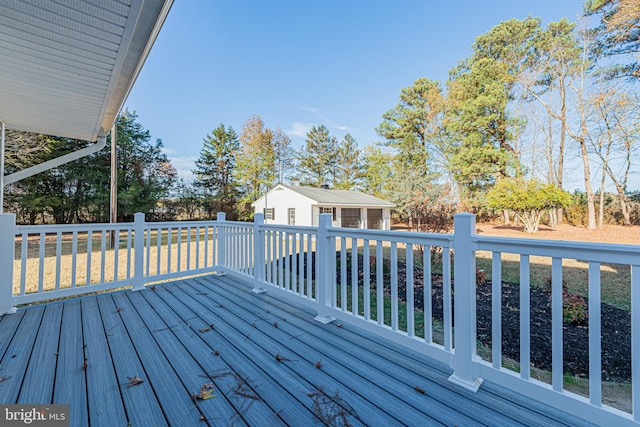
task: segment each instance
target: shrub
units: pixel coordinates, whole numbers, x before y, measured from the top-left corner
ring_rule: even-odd
[[[571,204],[571,196],[567,193],[551,184],[544,184],[536,180],[526,180],[522,178],[504,178],[497,182],[494,186],[487,194],[487,200],[489,208],[498,209],[504,209],[513,210],[522,222],[526,231],[532,233],[537,231],[540,220],[543,214],[548,210],[567,206]]]
[[[570,293],[566,288],[563,288],[563,321],[566,323],[579,324],[584,322],[588,317],[588,312],[585,300],[582,296],[574,293]]]

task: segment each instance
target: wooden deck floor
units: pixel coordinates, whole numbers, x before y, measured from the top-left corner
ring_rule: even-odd
[[[346,324],[318,324],[307,309],[285,304],[266,294],[254,295],[246,284],[227,276],[210,276],[179,281],[138,292],[124,291],[34,306],[0,319],[0,403],[69,403],[72,426],[118,426],[287,425],[298,426],[360,424],[375,426],[472,425],[510,426],[521,425],[583,425],[587,423],[486,382],[475,395],[446,381],[451,372],[448,367]],[[214,395],[205,401],[191,398],[205,387]],[[139,377],[143,383],[131,385],[128,377]]]

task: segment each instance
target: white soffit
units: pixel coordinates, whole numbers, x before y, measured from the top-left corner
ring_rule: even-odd
[[[91,141],[108,132],[123,105],[174,0],[0,0],[0,119],[6,123],[7,128]]]

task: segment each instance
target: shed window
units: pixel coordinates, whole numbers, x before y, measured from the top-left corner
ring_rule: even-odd
[[[331,214],[332,216],[332,220],[335,221],[336,221],[336,208],[334,207],[321,207],[319,208],[320,212],[318,213],[323,214]]]
[[[275,208],[264,208],[263,212],[264,214],[264,219],[273,220],[275,220]]]

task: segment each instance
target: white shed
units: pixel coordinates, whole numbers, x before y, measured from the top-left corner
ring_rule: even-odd
[[[317,226],[320,213],[330,213],[333,217],[332,225],[336,227],[378,229],[390,230],[390,210],[394,204],[376,197],[355,191],[337,190],[279,184],[252,204],[255,213],[265,213],[265,223],[275,224]]]

